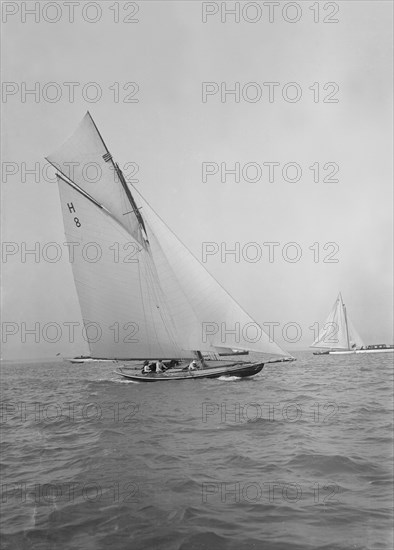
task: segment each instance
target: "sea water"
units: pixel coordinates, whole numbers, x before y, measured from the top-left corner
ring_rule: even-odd
[[[2,549],[71,550],[97,549],[230,550],[381,549],[392,548],[393,482],[392,448],[393,354],[334,356],[314,356],[309,352],[295,353],[297,362],[267,364],[259,375],[245,379],[195,380],[147,384],[124,381],[116,374],[112,363],[73,364],[69,362],[2,363]]]

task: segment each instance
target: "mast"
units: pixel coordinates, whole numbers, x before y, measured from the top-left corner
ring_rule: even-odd
[[[125,177],[118,164],[113,161],[112,156],[111,158],[112,163],[121,183],[126,195],[129,200],[132,207],[134,213],[140,225],[144,232],[145,236],[145,240],[149,243],[146,230],[145,225],[143,218],[127,184]]]
[[[133,211],[141,228],[143,229],[145,236],[145,240],[149,243],[145,226],[144,221],[141,214],[128,186],[125,178],[118,164],[114,161],[112,156],[93,118],[89,111],[87,113],[90,118],[105,149],[107,153],[104,159],[107,163],[109,161],[111,162],[118,177],[124,190],[127,197],[131,205]]]
[[[344,313],[346,330],[347,342],[347,349],[350,350],[349,333],[348,324],[346,307],[344,303],[340,292],[339,296],[343,307]]]

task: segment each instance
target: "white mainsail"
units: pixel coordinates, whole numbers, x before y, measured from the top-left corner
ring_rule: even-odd
[[[47,158],[64,176],[57,176],[66,237],[69,243],[75,243],[72,266],[82,317],[85,325],[92,357],[141,359],[193,357],[193,350],[208,352],[216,351],[215,346],[242,349],[272,354],[286,355],[233,299],[182,244],[141,196],[143,218],[119,167],[114,162],[91,117],[88,113],[75,133],[60,150]],[[86,164],[100,166],[100,178],[93,183],[86,175]],[[69,165],[74,167],[73,174],[68,171]]]
[[[181,351],[170,316],[159,296],[149,254],[122,226],[103,209],[99,207],[59,176],[58,181],[66,238],[73,250],[72,267],[83,320],[92,357],[111,358],[160,358],[185,357],[185,352]]]
[[[355,329],[348,316],[343,300],[340,292],[329,315],[320,333],[311,346],[320,348],[344,350],[354,350],[364,345],[363,342]]]

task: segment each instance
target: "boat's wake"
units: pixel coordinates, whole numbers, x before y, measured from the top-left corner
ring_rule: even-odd
[[[237,376],[229,376],[223,375],[218,378],[218,380],[227,381],[236,381],[241,380],[241,377]]]
[[[134,380],[128,379],[124,379],[114,378],[110,380],[113,382],[125,384],[129,384],[130,383],[134,384],[138,384],[141,382]]]

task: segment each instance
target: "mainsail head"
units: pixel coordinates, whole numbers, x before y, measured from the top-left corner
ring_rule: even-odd
[[[73,274],[92,357],[141,359],[193,357],[193,350],[212,352],[219,346],[273,354],[286,355],[220,285],[178,239],[144,199],[140,196],[144,216],[143,218],[122,173],[110,154],[91,116],[88,112],[76,131],[59,150],[47,158],[59,170],[58,183],[66,237],[77,247],[72,263]],[[95,177],[88,176],[90,168],[95,170]],[[88,255],[89,248],[94,257]]]
[[[131,203],[127,190],[121,180],[121,173],[99,132],[89,112],[87,112],[76,130],[59,149],[47,157],[48,161],[64,176],[106,208],[118,222],[138,241],[143,245],[145,240],[142,233],[143,225],[136,205]]]

